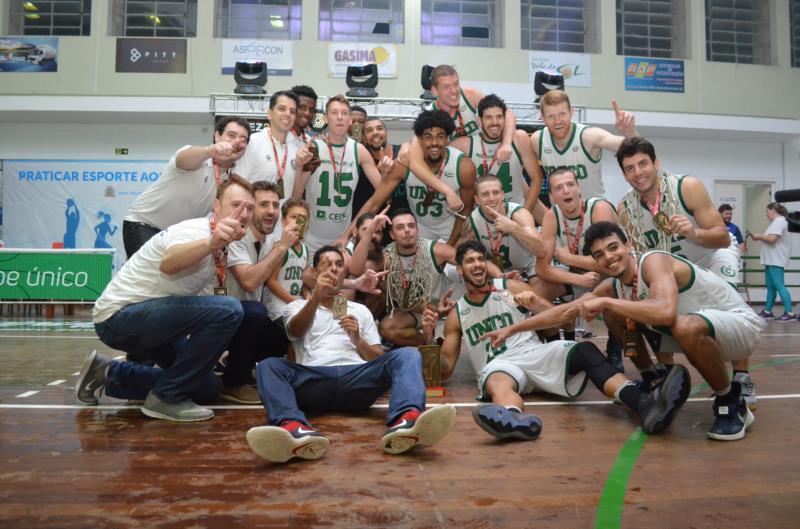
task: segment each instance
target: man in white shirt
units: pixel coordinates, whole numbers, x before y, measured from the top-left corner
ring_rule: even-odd
[[[236,333],[242,318],[242,307],[238,300],[224,294],[226,246],[243,237],[254,208],[251,184],[233,174],[229,179],[221,184],[210,216],[187,220],[170,227],[149,240],[122,268],[105,289],[93,307],[93,320],[98,337],[108,346],[155,361],[161,368],[116,361],[95,352],[90,353],[84,362],[75,389],[78,400],[88,404],[97,404],[100,390],[112,397],[133,400],[145,400],[140,410],[149,417],[184,422],[211,419],[214,411],[199,406],[194,402],[212,402],[219,396],[221,383],[212,373],[213,367]]]
[[[218,185],[227,178],[238,159],[245,154],[250,134],[250,126],[246,119],[235,117],[223,117],[216,122],[213,145],[206,146],[185,146],[178,150],[165,167],[158,181],[146,188],[133,203],[123,221],[123,240],[128,260],[146,242],[158,232],[182,221],[206,216],[211,211]]]
[[[390,388],[391,392],[387,422],[389,429],[380,441],[385,452],[395,454],[406,452],[417,444],[430,445],[442,439],[453,425],[456,409],[451,405],[443,405],[425,411],[425,389],[419,352],[413,348],[401,348],[384,353],[376,326],[369,310],[363,305],[348,301],[337,295],[343,282],[346,271],[343,256],[338,248],[325,245],[314,254],[313,264],[317,283],[309,300],[296,300],[287,306],[284,316],[287,332],[296,352],[296,364],[280,358],[268,358],[257,365],[258,387],[271,425],[251,428],[246,435],[250,447],[260,456],[272,462],[284,462],[294,457],[317,459],[323,456],[329,446],[329,440],[311,428],[302,410],[315,412],[366,410]]]

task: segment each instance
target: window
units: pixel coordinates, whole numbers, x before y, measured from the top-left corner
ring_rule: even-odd
[[[214,36],[218,38],[247,38],[289,40],[299,40],[301,36],[301,0],[217,0]]]
[[[10,3],[10,17],[9,32],[13,35],[84,36],[90,35],[91,12],[91,0],[68,0],[30,1],[14,0]]]
[[[135,37],[195,37],[197,21],[197,0],[115,0],[112,10],[113,20],[111,26],[112,35]]]
[[[319,0],[319,40],[324,41],[404,43],[404,0]]]
[[[597,0],[521,0],[521,48],[530,50],[593,53],[599,52]]]
[[[769,2],[758,0],[706,0],[706,39],[707,61],[753,64],[770,64],[769,27]]]
[[[421,44],[495,48],[503,46],[503,17],[502,2],[498,0],[421,0]]]
[[[791,63],[792,67],[800,67],[800,0],[790,0],[790,19],[791,45]]]
[[[617,54],[659,58],[686,58],[685,11],[685,2],[669,0],[616,0],[617,38]]]

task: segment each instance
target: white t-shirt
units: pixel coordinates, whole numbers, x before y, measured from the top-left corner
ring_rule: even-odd
[[[183,221],[206,216],[211,212],[216,193],[216,181],[212,159],[207,160],[199,169],[192,171],[179,170],[176,165],[176,155],[191,146],[187,145],[177,151],[164,168],[158,181],[147,187],[136,199],[123,219],[127,221],[143,223],[162,230]],[[227,172],[219,169],[221,182],[227,179]]]
[[[298,364],[309,366],[330,366],[360,364],[367,362],[358,353],[356,348],[345,331],[341,327],[338,320],[334,320],[332,312],[323,306],[318,306],[312,325],[303,337],[299,339],[289,334],[288,323],[306,304],[308,300],[297,300],[287,305],[283,316],[289,338],[292,342]],[[363,304],[347,301],[347,313],[355,316],[359,324],[360,335],[369,345],[379,345],[381,341],[372,313]]]
[[[251,135],[245,154],[236,163],[234,169],[235,173],[251,182],[263,180],[270,182],[277,182],[279,174],[278,167],[283,165],[284,155],[286,159],[284,173],[284,197],[291,196],[295,178],[296,158],[297,147],[291,143],[282,144],[276,140],[274,150],[268,128]],[[275,155],[277,149],[277,162]]]
[[[271,246],[271,241],[269,235],[261,246],[260,252],[256,255],[256,249],[255,244],[257,240],[251,225],[243,238],[228,245],[228,253],[227,264],[228,268],[226,276],[226,286],[228,290],[228,295],[235,297],[241,300],[254,301],[261,302],[264,286],[263,284],[259,285],[254,292],[248,292],[239,284],[234,275],[231,268],[238,265],[253,265],[260,261],[269,253]]]
[[[99,323],[105,321],[125,306],[147,300],[171,296],[184,296],[211,295],[213,287],[216,283],[214,260],[211,254],[194,265],[175,274],[169,275],[162,273],[159,268],[162,258],[170,246],[205,239],[211,236],[209,221],[207,217],[185,220],[170,227],[154,236],[135,254],[127,261],[105,289],[95,304],[92,315],[93,323]]]
[[[761,263],[764,265],[776,266],[786,268],[790,262],[791,252],[791,240],[788,236],[788,221],[783,215],[778,215],[770,224],[764,235],[769,235],[773,234],[778,236],[777,242],[773,243],[762,241],[760,256]]]

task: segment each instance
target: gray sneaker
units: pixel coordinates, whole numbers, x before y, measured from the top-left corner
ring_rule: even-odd
[[[736,373],[733,379],[741,384],[741,396],[743,397],[748,408],[752,411],[756,410],[757,406],[757,398],[755,384],[749,373]]]
[[[111,359],[99,353],[95,350],[88,354],[82,365],[75,387],[75,394],[77,399],[82,402],[87,404],[94,405],[98,404],[98,396],[102,394],[106,381],[107,370],[112,361]]]
[[[151,391],[148,395],[141,408],[142,413],[149,417],[179,422],[190,422],[206,420],[210,419],[214,417],[214,413],[211,409],[204,408],[187,399],[178,403],[172,404],[164,402],[160,399]]]

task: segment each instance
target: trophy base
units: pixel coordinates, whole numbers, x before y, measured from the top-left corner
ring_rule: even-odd
[[[446,395],[446,391],[444,387],[426,387],[426,398],[444,397]]]

